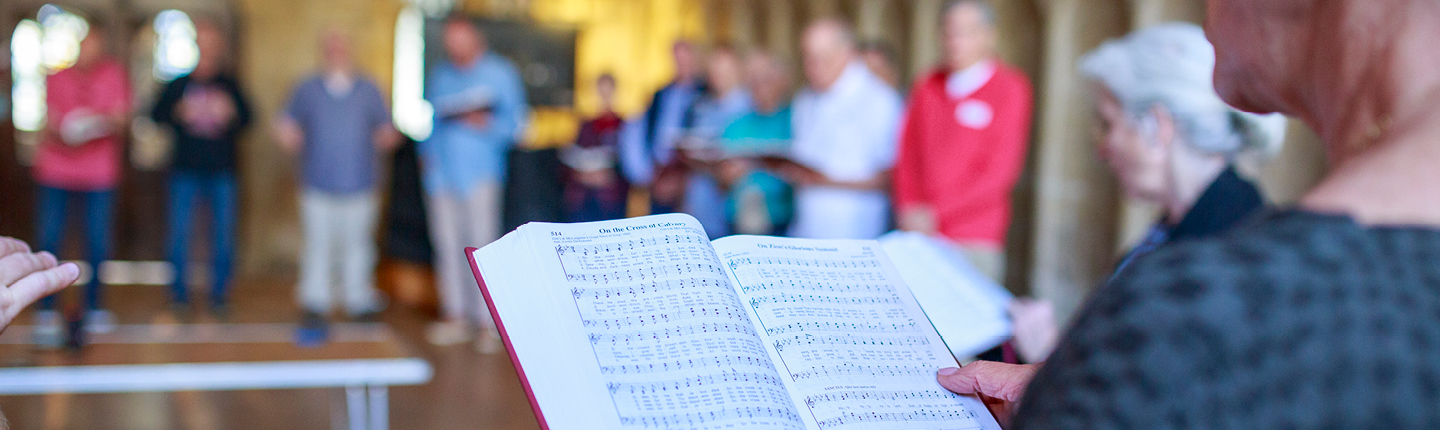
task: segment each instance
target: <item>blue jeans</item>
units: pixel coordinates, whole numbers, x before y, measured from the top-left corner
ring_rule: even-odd
[[[114,198],[114,190],[88,191],[74,191],[41,186],[38,193],[37,216],[38,237],[40,249],[58,255],[71,211],[68,207],[71,200],[82,200],[84,205],[84,228],[88,261],[94,273],[85,291],[85,305],[88,310],[100,309],[101,287],[98,273],[99,265],[109,257],[111,250],[111,233]],[[41,300],[40,309],[53,310],[57,301],[54,294]]]
[[[170,261],[174,265],[176,277],[172,286],[172,301],[178,305],[190,302],[186,286],[187,276],[188,247],[197,200],[202,196],[208,200],[211,218],[213,268],[210,279],[212,283],[210,295],[212,306],[224,306],[231,273],[237,212],[236,180],[234,173],[198,173],[173,171],[170,178],[169,203],[170,235],[169,249]]]

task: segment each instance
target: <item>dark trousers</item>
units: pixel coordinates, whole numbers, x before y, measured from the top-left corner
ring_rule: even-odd
[[[211,274],[211,304],[217,306],[225,304],[231,276],[235,237],[234,233],[238,208],[235,176],[233,172],[214,173],[172,172],[170,180],[169,201],[170,233],[169,250],[170,260],[174,267],[176,277],[172,286],[172,301],[181,305],[189,301],[187,286],[188,247],[196,205],[203,199],[208,203],[212,222],[211,257],[213,262]]]
[[[100,309],[101,295],[101,284],[98,274],[99,266],[110,256],[112,218],[114,206],[114,190],[76,191],[44,186],[40,186],[38,195],[37,214],[38,240],[40,249],[58,255],[65,231],[72,201],[78,201],[83,205],[84,231],[88,259],[93,275],[85,291],[85,305],[88,310]],[[41,299],[39,309],[54,310],[56,302],[55,294]]]

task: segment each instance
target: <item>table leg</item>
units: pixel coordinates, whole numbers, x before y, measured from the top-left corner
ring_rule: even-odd
[[[388,387],[382,385],[378,386],[369,386],[369,418],[370,430],[388,430]]]
[[[367,430],[367,406],[366,391],[364,386],[346,386],[346,393],[348,417],[348,425],[350,430]]]
[[[343,390],[329,390],[331,399],[330,416],[331,430],[347,430],[348,426],[348,402],[347,393]]]

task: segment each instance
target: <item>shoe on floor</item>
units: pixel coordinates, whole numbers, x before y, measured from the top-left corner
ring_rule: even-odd
[[[299,346],[306,347],[313,347],[325,344],[328,340],[328,320],[323,314],[316,312],[306,311],[302,313],[301,320],[296,332],[296,342]]]
[[[426,336],[428,341],[432,344],[438,346],[449,346],[468,342],[474,340],[476,334],[473,328],[468,324],[462,321],[445,321],[432,324],[427,330]]]
[[[97,309],[88,311],[85,315],[84,320],[84,330],[90,334],[100,334],[111,333],[116,330],[116,322],[114,314],[107,310]]]

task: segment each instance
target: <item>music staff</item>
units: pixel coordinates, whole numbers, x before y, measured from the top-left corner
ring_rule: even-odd
[[[756,336],[757,334],[750,324],[714,323],[701,323],[669,328],[659,330],[620,334],[590,334],[590,340],[594,345],[602,342],[619,343],[626,343],[643,341],[660,340],[699,334],[704,335],[712,333],[732,333],[750,336]]]
[[[708,244],[708,239],[700,235],[687,235],[669,235],[646,238],[640,238],[619,242],[591,245],[556,245],[555,250],[559,255],[573,254],[588,255],[596,255],[624,251],[629,251],[651,247],[685,244]]]
[[[614,282],[631,282],[683,274],[707,273],[724,276],[723,269],[719,265],[704,263],[676,263],[651,266],[650,267],[596,274],[566,274],[566,280],[573,282],[589,282],[603,284]]]
[[[896,291],[894,286],[885,284],[858,284],[831,282],[821,282],[789,279],[741,285],[742,292],[747,293],[766,291],[795,290],[840,293],[892,293]]]
[[[757,297],[750,299],[750,305],[757,310],[761,305],[768,304],[801,303],[814,303],[848,305],[869,305],[878,304],[893,305],[902,303],[898,296],[878,297],[873,296],[861,297],[843,297],[803,294],[795,294],[781,293],[771,296]]]
[[[806,259],[798,258],[765,256],[763,257],[746,257],[730,259],[729,264],[732,269],[737,269],[743,266],[754,265],[783,265],[820,268],[877,268],[881,266],[877,259],[865,259],[861,260],[847,259],[830,260],[826,259]]]
[[[781,380],[773,375],[758,373],[729,372],[685,378],[677,380],[660,382],[627,383],[613,382],[607,385],[611,393],[626,392],[633,394],[684,389],[738,383],[748,385],[761,384],[784,388]]]
[[[805,403],[812,408],[822,403],[833,402],[913,400],[953,400],[959,396],[949,391],[928,390],[926,391],[851,391],[835,392],[805,397]]]
[[[772,363],[768,358],[743,356],[723,356],[698,359],[670,361],[643,365],[629,365],[601,366],[601,374],[636,374],[659,373],[688,369],[711,367],[740,366],[773,367]]]
[[[647,315],[610,319],[586,319],[581,321],[585,327],[603,327],[607,329],[642,326],[696,318],[713,317],[743,322],[748,320],[748,316],[741,311],[725,307],[711,308],[702,307],[700,308],[693,308],[674,314]]]
[[[648,294],[652,293],[691,289],[712,289],[723,288],[728,291],[728,284],[725,280],[703,278],[701,279],[685,279],[656,282],[624,287],[602,288],[572,288],[572,294],[576,300],[586,297],[592,299],[601,299]]]
[[[819,366],[803,371],[796,372],[791,374],[792,380],[798,381],[816,378],[830,378],[846,376],[891,377],[903,376],[930,375],[936,370],[928,367],[896,366],[864,366],[843,364],[838,366]]]
[[[844,413],[840,416],[817,421],[820,428],[825,429],[856,423],[891,422],[936,421],[972,420],[978,416],[974,412],[969,410],[951,411],[941,411],[920,410],[912,412],[890,413],[871,412],[867,413]],[[972,422],[972,426],[961,429],[976,429],[981,428]]]
[[[849,323],[831,322],[797,322],[766,329],[766,333],[771,335],[788,333],[793,332],[814,331],[881,333],[898,333],[915,332],[917,327],[914,322],[885,324]]]
[[[812,345],[843,345],[866,346],[903,346],[930,345],[929,340],[923,336],[889,337],[859,336],[849,335],[827,336],[817,336],[809,334],[801,336],[776,340],[774,344],[776,350],[782,352],[791,346]]]
[[[628,426],[658,427],[663,428],[677,426],[692,427],[696,425],[712,422],[742,419],[753,419],[766,418],[786,421],[786,427],[793,429],[805,429],[804,424],[800,420],[800,415],[792,409],[786,408],[760,407],[742,407],[740,408],[729,408],[716,411],[659,416],[629,417],[621,416],[621,424]]]

